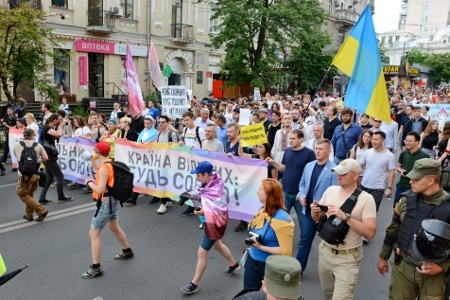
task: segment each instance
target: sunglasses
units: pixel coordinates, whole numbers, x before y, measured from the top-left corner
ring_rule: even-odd
[[[162,124],[166,123],[166,121],[158,121],[158,124]]]
[[[374,120],[374,122],[379,123],[383,122],[380,120]]]

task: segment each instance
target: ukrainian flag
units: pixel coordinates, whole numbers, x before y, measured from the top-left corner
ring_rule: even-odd
[[[374,117],[390,123],[390,108],[381,61],[380,55],[372,18],[372,15],[369,4],[367,6],[339,50],[332,63],[334,65],[345,74],[351,78],[346,92],[344,105]]]

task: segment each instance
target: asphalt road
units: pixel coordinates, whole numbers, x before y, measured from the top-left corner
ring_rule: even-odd
[[[91,262],[90,247],[88,232],[92,215],[94,211],[94,203],[89,195],[82,194],[81,190],[65,190],[66,195],[75,197],[75,201],[63,204],[55,203],[47,206],[50,213],[42,223],[23,221],[24,206],[15,193],[16,173],[10,172],[11,164],[6,164],[8,171],[6,176],[0,177],[0,251],[10,272],[29,263],[30,267],[0,288],[0,300],[19,299],[71,300],[80,299],[86,300],[157,299],[232,299],[243,287],[243,269],[239,270],[232,277],[222,275],[227,267],[225,260],[215,251],[210,252],[208,266],[199,286],[199,292],[190,296],[183,295],[180,288],[192,279],[196,262],[196,253],[202,233],[198,228],[199,222],[196,216],[180,217],[183,208],[176,204],[163,215],[156,214],[158,204],[148,205],[149,197],[139,198],[137,206],[126,206],[119,211],[120,224],[125,231],[135,254],[134,258],[124,261],[114,261],[113,256],[122,250],[112,234],[106,228],[101,236],[103,245],[102,258],[103,276],[88,280],[81,278],[81,274],[86,271]],[[388,298],[389,275],[383,276],[378,273],[376,266],[378,255],[384,236],[384,232],[392,216],[392,202],[384,199],[381,205],[378,217],[377,237],[364,247],[364,252],[355,299],[376,300]],[[308,265],[302,280],[302,296],[307,300],[322,299],[317,270],[317,245],[321,238],[316,237]],[[233,229],[238,222],[231,219],[224,241],[238,260],[244,247],[245,233],[235,233]],[[49,188],[48,199],[56,199],[56,188]],[[299,241],[298,222],[295,218],[296,227],[295,244]]]

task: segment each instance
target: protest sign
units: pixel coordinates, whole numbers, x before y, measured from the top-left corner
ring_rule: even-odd
[[[10,130],[9,128],[8,139],[8,145],[10,152],[11,160],[12,164],[12,168],[18,168],[18,158],[15,156],[14,151],[14,144],[23,140],[23,133],[24,129],[11,128]],[[38,142],[41,129],[39,129],[38,134],[35,135],[35,141]]]
[[[254,100],[260,101],[262,100],[261,98],[260,89],[257,87],[255,87],[254,90]]]
[[[65,179],[76,182],[80,184],[85,184],[85,179],[90,178],[94,179],[95,177],[94,173],[92,169],[90,161],[86,161],[82,159],[82,155],[85,150],[91,152],[89,153],[94,153],[94,147],[95,143],[89,140],[81,138],[60,138],[60,141],[56,145],[59,153],[58,158],[58,162]]]
[[[162,86],[161,89],[162,108],[161,115],[167,116],[171,118],[181,118],[184,112],[186,112],[188,108],[188,102],[187,97],[186,90],[184,86]]]
[[[442,130],[444,126],[445,122],[450,121],[450,104],[428,104],[424,105],[420,105],[422,106],[426,106],[429,108],[428,115],[431,121],[432,120],[437,120],[439,125],[439,129]]]
[[[250,123],[251,116],[250,111],[249,109],[245,109],[241,108],[239,109],[240,113],[239,116],[239,120],[238,124],[241,125],[249,125]]]
[[[242,127],[240,131],[241,139],[241,146],[243,147],[247,147],[256,145],[266,143],[268,142],[266,134],[263,123],[256,123],[258,124],[254,124]]]

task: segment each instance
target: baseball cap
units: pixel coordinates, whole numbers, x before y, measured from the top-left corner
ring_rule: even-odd
[[[210,162],[206,161],[201,161],[194,170],[190,171],[190,174],[207,173],[210,175],[211,175],[214,170],[214,168],[212,164]]]
[[[300,283],[301,277],[301,266],[298,260],[292,257],[277,255],[272,255],[267,258],[264,278],[269,294],[275,297],[285,299],[298,299],[301,295]]]
[[[98,153],[104,154],[108,154],[110,151],[110,145],[105,141],[101,141],[95,145],[95,148],[100,152]]]
[[[151,115],[147,115],[143,118],[149,120],[151,120],[153,122],[155,122],[155,120]]]
[[[411,179],[416,180],[418,180],[422,178],[427,175],[440,175],[442,170],[441,164],[437,161],[433,160],[429,158],[424,158],[416,161],[413,168],[406,176]]]
[[[261,109],[260,108],[258,112],[267,113],[268,113],[268,110],[264,108]]]
[[[356,160],[352,159],[345,159],[339,163],[339,165],[331,169],[334,173],[335,172],[340,175],[344,175],[351,171],[357,173],[361,173],[361,166]]]

